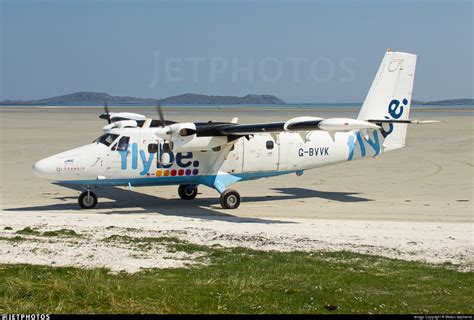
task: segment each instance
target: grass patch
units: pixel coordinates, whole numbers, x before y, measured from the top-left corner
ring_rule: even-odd
[[[141,250],[149,250],[153,248],[153,244],[157,244],[166,246],[170,252],[177,252],[179,251],[189,253],[202,252],[206,252],[211,251],[209,247],[192,244],[174,237],[134,237],[119,235],[112,235],[108,237],[103,239],[103,241],[110,242],[118,242],[134,244]]]
[[[80,237],[81,235],[70,229],[62,229],[50,231],[46,231],[42,233],[36,228],[32,228],[28,226],[20,230],[16,231],[16,234],[27,235],[41,236],[52,237]]]
[[[42,236],[52,237],[56,237],[54,236],[61,237],[80,237],[81,235],[77,233],[73,230],[67,229],[58,229],[60,230],[47,231],[43,232]]]
[[[5,313],[246,313],[468,313],[473,313],[474,292],[472,287],[473,273],[463,273],[437,266],[344,252],[335,253],[263,252],[240,248],[230,249],[207,249],[211,262],[208,266],[174,269],[153,269],[134,274],[111,274],[105,269],[86,270],[75,268],[60,268],[24,265],[0,265],[0,312]]]
[[[5,229],[3,230],[13,230],[13,228],[8,226],[7,226],[3,228]]]
[[[15,236],[10,238],[6,237],[0,237],[0,240],[12,242],[19,242],[25,240],[25,239],[20,236]]]
[[[15,232],[18,234],[27,235],[38,235],[42,234],[35,228],[32,228],[29,226]]]

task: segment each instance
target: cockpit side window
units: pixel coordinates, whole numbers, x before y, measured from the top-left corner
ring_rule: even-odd
[[[93,142],[101,143],[107,146],[109,146],[117,139],[119,135],[113,134],[108,134],[108,133],[102,135]]]
[[[117,144],[112,147],[112,150],[117,151],[126,151],[128,148],[130,137],[124,136],[122,136]]]

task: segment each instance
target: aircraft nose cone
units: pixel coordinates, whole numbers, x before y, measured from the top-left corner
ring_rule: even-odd
[[[34,163],[33,168],[32,168],[35,175],[41,178],[48,178],[52,177],[53,174],[55,174],[55,168],[52,162],[48,158],[37,161],[38,162]]]

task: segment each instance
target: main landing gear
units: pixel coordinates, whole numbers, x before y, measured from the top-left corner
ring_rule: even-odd
[[[228,189],[221,193],[220,198],[220,203],[223,209],[235,209],[239,207],[241,200],[240,194],[236,190]],[[194,199],[197,195],[198,190],[197,185],[183,184],[184,185],[179,185],[178,189],[178,193],[181,199],[185,200],[189,200]]]
[[[240,194],[236,191],[232,189],[228,189],[221,193],[220,198],[220,202],[221,206],[225,209],[235,209],[239,207],[241,199]]]
[[[186,200],[190,200],[194,199],[197,195],[198,191],[198,189],[196,185],[185,184],[183,185],[179,185],[178,189],[178,193],[181,199]]]
[[[97,203],[97,197],[95,193],[89,190],[86,190],[79,195],[78,200],[79,206],[83,209],[91,209],[95,207]]]

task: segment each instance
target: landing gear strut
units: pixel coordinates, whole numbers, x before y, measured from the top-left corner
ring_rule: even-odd
[[[78,198],[78,202],[79,206],[83,209],[91,209],[95,207],[97,203],[97,197],[94,192],[90,191],[91,190],[86,190],[80,194]]]
[[[225,209],[235,209],[239,207],[241,199],[240,194],[236,191],[232,189],[226,189],[220,196],[220,202],[221,206]]]
[[[193,199],[197,196],[198,190],[197,186],[195,185],[186,184],[182,185],[179,185],[178,192],[179,195],[181,199],[185,200],[189,200]]]

